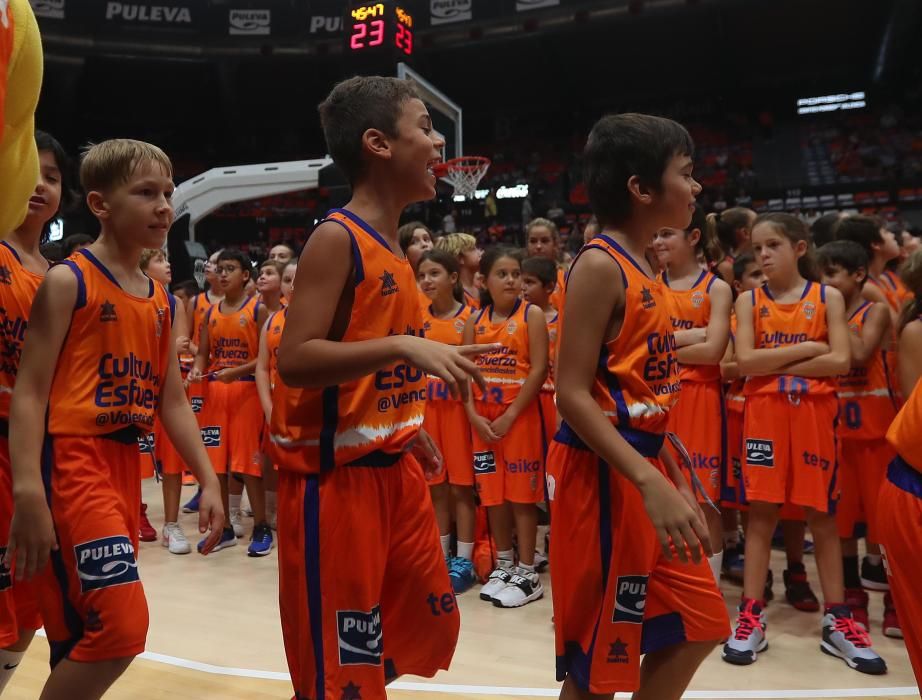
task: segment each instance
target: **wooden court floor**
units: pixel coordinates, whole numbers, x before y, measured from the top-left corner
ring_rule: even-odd
[[[115,700],[151,700],[168,698],[281,700],[291,697],[282,646],[277,603],[277,561],[274,553],[262,559],[248,559],[243,545],[207,557],[170,555],[159,543],[141,543],[141,573],[150,605],[151,621],[146,657],[136,661],[106,697]],[[783,556],[773,553],[776,601],[767,608],[770,648],[753,667],[739,668],[722,662],[717,651],[705,662],[692,684],[688,698],[919,698],[903,643],[880,635],[882,595],[871,594],[872,633],[876,648],[888,662],[890,672],[881,678],[862,675],[819,651],[819,615],[800,613],[781,601]],[[545,575],[546,598],[519,610],[500,610],[480,601],[474,591],[459,597],[463,628],[452,668],[433,679],[404,678],[389,690],[389,697],[399,700],[495,700],[510,698],[556,697],[550,593]],[[3,696],[3,700],[35,700],[48,673],[46,640],[37,637],[22,665]],[[143,490],[154,527],[162,526],[162,510],[156,484],[146,483]],[[739,588],[724,584],[730,607],[738,602]],[[197,532],[193,516],[182,516],[187,536]],[[814,588],[819,589],[811,556],[806,563]]]

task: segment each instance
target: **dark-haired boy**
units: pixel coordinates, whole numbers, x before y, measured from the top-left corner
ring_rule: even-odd
[[[902,304],[901,291],[893,286],[892,278],[886,276],[886,264],[900,255],[900,247],[894,233],[887,228],[879,218],[862,215],[850,215],[841,220],[836,229],[836,241],[852,241],[860,245],[867,256],[866,281],[871,283],[870,287],[864,287],[863,296],[870,301],[885,301],[891,309],[891,321],[895,326]]]
[[[883,633],[887,636],[902,637],[884,569],[877,532],[877,495],[886,476],[886,467],[896,454],[886,440],[887,430],[897,413],[891,380],[882,347],[891,332],[890,315],[885,304],[866,301],[861,294],[868,276],[868,257],[861,245],[853,241],[841,239],[824,245],[817,253],[824,283],[838,289],[845,299],[852,359],[850,372],[838,378],[839,418],[836,431],[839,442],[839,480],[841,491],[836,517],[842,545],[845,597],[856,621],[868,630],[868,593],[863,589],[886,591]],[[867,551],[859,574],[856,528],[860,522],[865,522]]]
[[[466,396],[470,376],[484,383],[470,357],[493,346],[453,347],[424,340],[415,276],[399,245],[397,231],[400,214],[410,203],[435,197],[434,167],[440,162],[443,143],[410,82],[386,77],[356,77],[337,84],[319,109],[329,153],[352,183],[352,198],[345,208],[331,211],[311,235],[301,258],[277,360],[281,381],[274,387],[271,423],[272,456],[279,469],[278,511],[280,608],[288,664],[297,698],[385,698],[384,684],[402,674],[430,676],[449,665],[457,639],[459,619],[423,472],[410,450],[431,443],[421,433],[428,373],[444,379],[453,393]]]
[[[544,427],[544,442],[546,447],[557,431],[557,414],[554,396],[555,390],[554,373],[559,325],[559,310],[552,304],[551,299],[558,291],[563,297],[563,289],[558,284],[558,267],[551,258],[534,256],[522,261],[522,296],[526,302],[536,305],[544,314],[547,325],[549,339],[548,354],[548,374],[539,394],[539,406],[542,416],[542,423]]]
[[[665,292],[643,255],[658,229],[688,227],[701,186],[692,177],[693,142],[684,128],[671,120],[636,114],[603,117],[592,129],[584,153],[587,191],[603,231],[587,244],[570,269],[558,364],[558,409],[564,420],[548,455],[548,483],[555,543],[551,550],[558,679],[565,681],[560,696],[563,700],[610,698],[618,691],[633,691],[635,700],[679,699],[702,661],[729,631],[729,617],[706,558],[712,554],[704,517],[689,486],[664,445],[668,413],[680,388],[676,347]]]

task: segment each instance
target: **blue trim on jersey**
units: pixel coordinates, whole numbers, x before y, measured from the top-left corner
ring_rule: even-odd
[[[712,274],[711,277],[706,286],[706,290],[709,294],[711,289],[711,288],[717,279],[718,279],[717,276]],[[704,271],[705,274],[708,274],[708,271]]]
[[[359,247],[356,239],[352,231],[343,221],[336,219],[325,219],[321,223],[328,222],[338,224],[346,231],[349,236],[352,249],[355,274],[355,286],[358,286],[365,278],[364,271],[364,267]]]
[[[0,245],[2,245],[7,248],[14,257],[19,264],[22,265],[21,259],[17,251],[6,241],[0,241]]]
[[[521,306],[522,302],[522,298],[517,298],[512,309],[505,320],[507,322],[515,315]],[[494,304],[491,304],[485,309],[489,311],[489,319],[492,324],[493,318]]]
[[[914,496],[919,499],[922,499],[922,473],[898,454],[888,465],[887,478],[894,486]]]
[[[755,307],[757,302],[756,301],[756,290],[755,288],[751,290],[751,292],[752,306]]]
[[[621,255],[627,258],[632,265],[645,277],[651,281],[655,281],[655,278],[651,277],[627,251],[613,239],[603,234],[599,234],[598,237],[605,241]]]
[[[303,509],[304,559],[308,609],[316,676],[315,686],[316,698],[325,698],[325,677],[323,641],[321,581],[320,510],[319,477],[315,475],[307,475],[305,479],[305,491],[303,501]],[[294,689],[300,693],[302,688]]]
[[[170,318],[170,327],[173,328],[173,323],[175,319],[175,315],[176,301],[175,296],[164,288],[165,293],[166,292],[169,303],[171,317]]]
[[[375,450],[345,464],[342,466],[353,467],[388,468],[397,464],[402,458],[404,453],[400,452],[396,453],[390,453],[379,450]]]
[[[609,354],[607,346],[603,346],[600,351],[598,368],[603,374],[607,388],[611,397],[614,401],[619,425],[624,426],[630,426],[630,415],[617,376],[611,373],[607,367]]]
[[[400,254],[394,251],[383,237],[372,227],[366,222],[355,214],[345,209],[333,209],[327,213],[326,217],[333,213],[338,213],[343,215],[363,230],[392,254],[396,257],[405,259],[401,250]]]
[[[322,424],[320,436],[320,463],[321,471],[325,472],[335,468],[335,447],[334,442],[336,429],[338,425],[338,410],[339,386],[324,387],[322,394]]]
[[[644,619],[642,625],[640,654],[647,654],[685,642],[687,637],[682,617],[679,612],[671,612],[652,618]]]
[[[841,408],[837,408],[836,416],[833,421],[833,427],[834,457],[832,461],[832,467],[833,471],[827,495],[827,514],[835,517],[839,498],[837,486],[839,465],[838,458],[839,453],[838,446],[839,439],[837,430]]]
[[[726,403],[726,391],[723,382],[719,382],[718,385],[720,393],[720,409],[721,443],[719,474],[720,474],[719,481],[721,500],[723,500],[730,465],[728,437],[728,419]]]
[[[864,314],[862,316],[862,322],[866,321],[867,314],[869,313],[872,302],[865,300],[852,314],[848,319],[849,323],[853,320],[864,310]]]
[[[644,457],[651,458],[658,457],[665,439],[665,435],[640,430],[628,427],[615,426],[619,433],[631,447]],[[553,439],[559,443],[580,450],[591,451],[566,421],[562,421],[561,425]]]
[[[113,275],[98,258],[96,258],[88,249],[84,248],[77,252],[82,255],[101,271],[104,276],[123,292],[125,291]],[[153,298],[155,289],[154,281],[149,278],[149,290],[147,298]],[[127,292],[124,293],[134,296]]]
[[[85,278],[81,269],[73,260],[64,260],[59,263],[68,267],[74,274],[78,283],[77,297],[75,301],[74,310],[79,310],[86,306],[87,300],[87,292]]]
[[[618,260],[612,255],[610,251],[601,245],[589,243],[583,246],[571,264],[570,267],[565,276],[565,289],[567,288],[570,274],[573,270],[577,261],[584,252],[590,249],[596,249],[600,250],[611,257],[621,272],[624,288],[627,289],[628,283],[626,275]]]
[[[822,303],[826,303],[826,285],[822,284],[820,284],[820,298]]]

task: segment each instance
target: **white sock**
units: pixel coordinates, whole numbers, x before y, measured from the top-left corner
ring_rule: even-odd
[[[709,558],[709,564],[715,581],[719,586],[723,557],[723,551],[716,553]]]
[[[266,510],[269,515],[277,513],[277,492],[273,491],[265,490]]]
[[[520,568],[528,573],[532,574],[535,573],[535,568],[533,564],[532,565],[528,565],[521,562],[519,564],[519,568]]]
[[[514,553],[512,549],[506,550],[497,551],[497,566],[502,566],[505,568],[511,568],[514,562]]]
[[[443,554],[446,558],[450,555],[450,547],[451,535],[440,535],[440,540]]]
[[[457,543],[457,549],[458,557],[466,559],[470,561],[472,560],[472,555],[474,544],[473,542],[463,542],[459,540]]]
[[[25,653],[26,652],[16,652],[3,649],[0,649],[0,693],[2,693],[5,687],[15,672]]]
[[[229,508],[232,513],[235,511],[239,511],[241,506],[242,494],[238,495],[230,494],[229,497]]]
[[[870,565],[875,566],[879,566],[882,561],[881,555],[866,554],[866,557]]]

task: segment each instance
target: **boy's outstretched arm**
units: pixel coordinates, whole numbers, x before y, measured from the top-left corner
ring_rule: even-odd
[[[300,257],[297,274],[299,282],[294,289],[285,329],[280,343],[278,365],[283,382],[292,387],[325,387],[358,379],[396,362],[404,361],[445,380],[453,396],[467,396],[469,376],[483,386],[483,378],[470,357],[493,349],[488,345],[454,347],[403,334],[349,343],[339,342],[349,321],[351,294],[343,294],[353,282],[352,245],[348,234],[339,224],[328,222],[321,225],[313,232]]]
[[[645,508],[657,533],[665,559],[671,559],[673,543],[678,558],[685,563],[688,552],[696,563],[700,562],[702,549],[707,557],[712,554],[707,527],[698,514],[661,472],[629,445],[602,411],[591,394],[598,364],[598,355],[615,310],[625,308],[624,284],[610,257],[601,250],[584,251],[569,277],[558,362],[558,408],[561,415],[585,443],[600,457],[637,487],[643,497]],[[624,309],[625,314],[636,313],[636,309]]]
[[[7,565],[15,560],[16,581],[29,580],[46,565],[51,551],[58,547],[50,510],[47,503],[41,472],[41,458],[45,421],[51,387],[61,349],[70,327],[78,292],[77,279],[71,270],[63,265],[50,269],[39,288],[31,309],[30,319],[11,405],[9,439],[13,486],[14,508],[9,545],[5,561]]]
[[[181,372],[176,354],[170,353],[163,386],[160,396],[159,415],[167,434],[184,462],[194,474],[202,489],[199,508],[199,529],[203,534],[210,527],[211,531],[202,550],[202,554],[208,554],[221,538],[225,519],[220,485],[205,450],[196,418],[183,387]],[[174,324],[171,331],[174,344],[183,331],[178,324]]]

